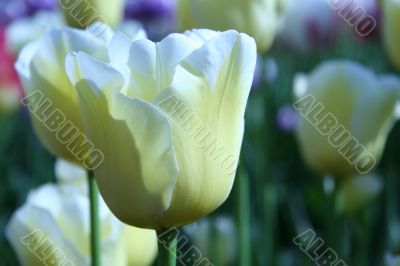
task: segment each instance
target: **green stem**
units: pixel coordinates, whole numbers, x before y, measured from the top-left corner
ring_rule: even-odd
[[[88,171],[89,196],[90,200],[90,221],[91,231],[90,238],[91,248],[92,266],[101,266],[100,255],[100,232],[99,209],[99,194],[95,178],[93,171]]]
[[[238,216],[239,232],[240,262],[239,266],[245,266],[252,265],[251,256],[251,242],[250,219],[250,205],[249,178],[246,172],[242,169],[239,173],[238,180],[238,197],[239,201],[238,208]]]
[[[168,230],[166,231],[157,231],[158,243],[158,265],[161,266],[176,266],[176,261],[177,239],[178,234],[172,235],[168,235],[170,236],[165,238],[161,237],[165,234],[168,234]]]

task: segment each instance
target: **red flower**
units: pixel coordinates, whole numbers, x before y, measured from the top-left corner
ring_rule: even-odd
[[[19,104],[18,101],[23,96],[23,92],[22,87],[17,74],[14,67],[15,58],[7,47],[6,42],[5,30],[4,27],[0,27],[0,109],[8,109]]]

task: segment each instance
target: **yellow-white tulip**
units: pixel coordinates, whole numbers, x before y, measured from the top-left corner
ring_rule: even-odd
[[[85,28],[96,22],[102,22],[114,27],[118,25],[121,21],[123,17],[123,12],[124,8],[125,0],[86,0],[78,1],[60,0],[59,5],[63,11],[67,22],[71,26],[77,28]]]
[[[137,228],[128,225],[124,225],[123,234],[122,238],[124,242],[125,250],[127,257],[127,266],[147,266],[152,264],[157,256],[158,249],[157,242],[158,241],[156,233],[154,230]]]
[[[400,37],[399,33],[400,21],[400,0],[383,0],[383,37],[386,49],[389,56],[391,60],[397,69],[400,72],[400,53],[399,49],[400,45]]]
[[[17,253],[18,257],[23,265],[45,265],[44,261],[50,265],[49,261],[56,258],[60,266],[65,254],[65,263],[69,260],[76,265],[89,265],[90,257],[88,253],[89,243],[89,205],[87,179],[87,171],[80,166],[58,159],[55,165],[56,180],[61,184],[57,186],[48,184],[32,192],[28,198],[27,203],[14,214],[7,230],[7,236]],[[147,266],[152,264],[157,254],[157,239],[155,230],[141,229],[126,225],[116,219],[101,198],[100,202],[102,247],[104,265],[131,266]],[[58,254],[62,257],[57,259],[54,255],[46,259],[40,255],[45,246],[43,246],[37,251],[29,250],[29,244],[34,244],[37,238],[50,240],[52,244],[51,249],[45,253],[59,249]],[[30,235],[22,245],[19,239],[23,239],[23,234]]]
[[[153,230],[137,228],[132,226],[126,225],[118,221],[122,226],[122,230],[120,239],[123,243],[122,247],[127,257],[127,265],[132,266],[142,266],[151,265],[157,255],[157,239],[156,232]],[[73,187],[84,195],[88,196],[87,176],[87,172],[84,168],[60,159],[56,161],[55,168],[56,177],[58,182],[63,185],[68,185]],[[102,200],[101,199],[102,206],[106,211],[110,212]]]
[[[107,49],[107,39],[96,38],[85,31],[67,28],[50,30],[40,38],[24,47],[19,56],[16,64],[16,68],[21,79],[28,99],[28,104],[37,109],[32,116],[33,125],[36,133],[43,145],[52,153],[57,156],[78,164],[82,164],[81,154],[85,154],[86,147],[80,147],[74,140],[78,134],[83,132],[83,123],[79,108],[78,96],[66,74],[65,67],[65,58],[68,53],[75,51],[83,51],[98,59],[109,61],[109,55]],[[65,117],[64,121],[57,121],[52,115],[58,108]],[[43,96],[40,102],[33,97],[28,97],[39,91]],[[137,35],[132,38],[145,36],[141,29],[137,29]],[[68,120],[71,123],[68,128],[66,125]],[[65,131],[60,129],[65,127]],[[46,104],[46,100],[50,101]]]
[[[342,61],[332,61],[324,63],[311,73],[307,81],[302,77],[300,87],[307,87],[299,89],[306,95],[299,99],[294,105],[301,115],[298,131],[298,138],[302,154],[306,162],[317,171],[337,177],[347,177],[358,173],[364,174],[370,171],[379,161],[383,151],[387,136],[395,120],[394,111],[400,88],[400,81],[395,76],[377,76],[372,72],[359,64],[344,60]]]
[[[204,0],[200,1],[196,0],[180,0],[178,6],[178,18],[181,30],[196,28],[207,28],[215,30],[224,30],[235,29],[241,32],[244,32],[255,38],[259,51],[266,51],[272,44],[279,24],[278,13],[278,6],[279,4],[277,0],[217,0]]]
[[[339,211],[344,213],[348,215],[352,215],[366,204],[374,199],[381,191],[383,187],[383,183],[381,177],[372,174],[364,176],[357,176],[349,178],[342,183],[340,187],[336,196],[336,204]]]
[[[38,40],[29,44],[22,50],[17,62],[16,67],[24,87],[25,91],[28,96],[37,91],[41,92],[52,104],[52,110],[48,110],[48,114],[52,113],[56,108],[60,110],[73,125],[81,132],[83,131],[83,123],[79,109],[79,104],[77,94],[67,76],[65,70],[65,58],[67,54],[72,51],[79,50],[85,51],[99,58],[106,60],[108,56],[106,46],[103,41],[81,31],[69,29],[51,31]],[[64,143],[60,142],[55,133],[48,128],[42,121],[46,119],[46,114],[39,114],[42,119],[32,115],[32,120],[35,131],[44,146],[52,153],[57,156],[73,162],[80,163]]]
[[[89,198],[71,186],[59,186],[52,184],[46,184],[30,193],[26,203],[16,211],[6,229],[6,235],[16,253],[21,265],[25,266],[48,265],[90,265],[90,251]],[[101,254],[104,265],[116,265],[125,266],[127,258],[121,236],[123,225],[105,208],[100,208],[101,236]]]
[[[72,54],[67,58],[66,66],[69,77],[75,86],[79,96],[86,132],[97,148],[104,152],[105,160],[95,172],[101,194],[111,210],[120,220],[133,226],[156,229],[173,227],[190,223],[213,211],[225,201],[229,194],[233,183],[243,137],[245,108],[252,81],[256,60],[256,46],[254,40],[245,34],[234,31],[218,32],[207,30],[197,30],[183,34],[171,34],[159,43],[154,43],[146,39],[131,42],[120,34],[116,34],[110,44],[111,64],[97,60],[83,52]]]

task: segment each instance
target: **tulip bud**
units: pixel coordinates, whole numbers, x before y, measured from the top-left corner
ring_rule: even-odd
[[[123,0],[115,0],[111,1],[107,0],[94,0],[70,1],[60,0],[59,2],[60,6],[64,13],[67,22],[69,26],[82,29],[87,27],[96,22],[100,22],[105,23],[113,27],[117,26],[121,21],[123,17],[123,13],[125,1]]]
[[[307,83],[302,80],[302,84],[307,86],[305,95],[294,104],[300,115],[300,120],[297,133],[302,155],[307,163],[314,169],[322,173],[337,177],[344,177],[359,174],[365,174],[371,171],[380,160],[388,134],[392,127],[395,119],[394,112],[400,89],[400,82],[396,77],[388,76],[377,76],[369,70],[358,64],[348,61],[331,61],[322,64],[309,76]]]
[[[174,227],[190,223],[210,213],[225,201],[231,190],[237,166],[244,130],[244,114],[256,63],[256,48],[254,40],[247,35],[235,31],[217,32],[206,30],[197,30],[183,34],[172,34],[157,43],[144,39],[132,43],[118,33],[114,36],[110,50],[112,64],[99,61],[83,52],[68,55],[66,66],[68,75],[78,94],[86,132],[96,147],[104,153],[104,162],[94,171],[100,192],[110,209],[121,221],[137,227],[157,229]]]
[[[341,185],[338,191],[336,198],[336,205],[339,211],[348,215],[354,214],[355,212],[366,204],[374,199],[381,191],[383,187],[382,181],[379,176],[371,175],[367,175],[365,176],[360,176],[352,177],[344,181]]]
[[[59,186],[51,184],[47,184],[31,192],[25,204],[15,212],[6,228],[6,235],[16,253],[21,265],[25,266],[40,265],[90,265],[90,246],[89,201],[88,197],[82,194],[72,186]],[[105,207],[103,203],[100,213],[100,222],[102,226],[101,235],[101,254],[104,265],[126,265],[126,256],[123,244],[120,240],[123,226]]]
[[[399,52],[400,42],[399,28],[400,22],[400,1],[396,0],[384,0],[383,3],[383,37],[385,46],[388,54],[393,64],[394,64],[398,71],[400,71],[400,50]]]
[[[271,47],[279,24],[278,17],[278,4],[277,0],[260,0],[262,1],[252,0],[246,1],[240,0],[226,1],[204,0],[200,1],[196,0],[180,0],[178,7],[178,20],[181,30],[196,28],[206,28],[223,31],[233,29],[246,33],[255,38],[257,45],[259,51],[266,51]]]

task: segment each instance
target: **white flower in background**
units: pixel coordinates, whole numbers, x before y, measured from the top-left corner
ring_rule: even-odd
[[[89,202],[86,170],[74,164],[58,159],[55,165],[56,178],[60,185],[50,184],[45,185],[31,192],[24,206],[17,210],[13,216],[7,228],[7,237],[11,243],[22,265],[42,265],[37,257],[37,252],[31,252],[19,239],[39,229],[47,239],[54,243],[51,250],[60,249],[68,260],[77,265],[90,265],[89,242]],[[155,231],[137,228],[123,224],[111,213],[102,199],[100,199],[100,217],[102,244],[102,253],[104,265],[128,266],[144,266],[151,265],[157,254],[157,239]],[[58,262],[61,266],[61,258]],[[55,256],[48,259],[53,260]]]
[[[7,26],[6,33],[6,38],[8,47],[12,50],[14,54],[18,54],[22,47],[32,41],[37,39],[46,32],[52,29],[59,28],[65,24],[62,17],[59,13],[51,11],[41,11],[36,13],[33,17],[27,17],[15,20]]]
[[[87,178],[88,178],[86,169],[85,169],[67,161],[61,159],[57,159],[55,166],[55,174],[57,182],[62,185],[69,185],[73,186],[84,194],[88,193],[88,182]]]
[[[31,17],[26,17],[15,20],[6,27],[6,35],[7,45],[14,54],[18,54],[25,45],[40,38],[44,34],[52,30],[67,26],[63,16],[58,11],[39,11]],[[146,38],[146,33],[139,22],[132,20],[124,20],[117,26],[117,30],[125,34],[129,39],[134,40],[140,38]],[[106,31],[110,31],[109,27]]]
[[[50,265],[51,261],[57,261],[51,265],[60,265],[69,261],[76,265],[90,265],[90,244],[89,198],[73,187],[65,185],[46,184],[30,193],[25,204],[14,213],[6,229],[6,235],[16,253],[21,265],[25,266],[42,265]],[[126,256],[121,237],[123,226],[106,208],[100,206],[101,240],[101,254],[104,265],[126,265]]]
[[[297,76],[295,87],[297,95],[306,95],[295,103],[295,107],[301,115],[297,130],[299,144],[304,160],[316,171],[336,177],[349,177],[362,172],[361,170],[372,170],[380,160],[389,133],[395,121],[395,106],[399,97],[400,87],[400,79],[393,75],[377,75],[367,68],[357,63],[347,60],[333,60],[322,63],[308,76]]]

